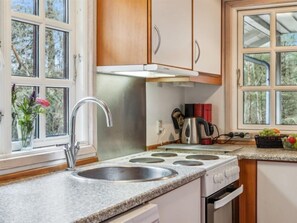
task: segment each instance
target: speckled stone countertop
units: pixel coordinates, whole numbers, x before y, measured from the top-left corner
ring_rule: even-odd
[[[289,150],[274,148],[268,149],[270,148],[256,148],[256,146],[244,146],[243,148],[227,154],[237,155],[239,160],[240,159],[253,159],[257,160],[274,161],[282,161],[293,162],[297,162],[297,150]]]
[[[233,147],[240,148],[233,151],[225,151],[213,150],[213,151],[210,149],[206,150],[190,149],[183,150],[185,149],[172,149],[166,151],[169,151],[182,152],[200,154],[216,154],[235,155],[240,159],[249,159],[269,161],[280,161],[293,162],[297,162],[297,150],[289,150],[278,148],[258,148],[254,145],[229,145],[221,144],[223,148],[224,147],[228,147],[232,148]],[[164,151],[164,148],[160,147],[156,150],[158,151]],[[220,146],[220,144],[215,144],[216,147]],[[178,147],[178,144],[176,144],[176,148]],[[165,146],[162,147],[166,147],[166,144]],[[199,145],[196,146],[199,147]]]
[[[84,180],[74,177],[71,172],[64,171],[43,176],[32,179],[10,184],[0,186],[0,223],[14,223],[18,222],[27,223],[40,223],[44,222],[49,223],[78,222],[100,222],[133,208],[200,177],[204,175],[205,171],[198,167],[172,166],[161,165],[178,171],[178,176],[165,180],[136,183],[129,183],[89,180]],[[78,169],[90,169],[99,166],[108,166],[113,165],[117,162],[111,161],[89,165]],[[156,164],[149,165],[162,166]]]

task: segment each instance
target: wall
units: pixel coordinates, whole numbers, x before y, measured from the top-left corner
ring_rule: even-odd
[[[171,117],[171,112],[176,108],[184,109],[183,108],[185,97],[185,92],[184,88],[180,87],[173,87],[172,84],[148,83],[146,83],[146,98],[147,114],[146,125],[147,131],[146,142],[146,146],[158,144],[162,142],[172,141],[179,138],[178,132],[174,129]],[[165,132],[159,138],[156,132],[157,130],[157,120],[162,120],[163,126],[165,128]]]
[[[173,125],[171,118],[171,113],[175,107],[179,107],[184,113],[184,103],[212,103],[213,109],[213,116],[212,114],[213,123],[218,126],[220,132],[224,132],[225,126],[225,121],[224,116],[225,112],[224,93],[224,86],[217,86],[202,84],[197,84],[193,87],[175,87],[171,84],[146,83],[146,87],[147,119],[146,123],[147,127],[146,146],[158,144],[165,142],[172,141],[179,138],[178,131],[175,131]],[[161,119],[163,122],[163,126],[166,130],[165,134],[160,138],[156,133],[157,126],[156,121]]]
[[[225,131],[225,115],[224,88],[223,86],[219,86],[202,84],[195,84],[195,88],[185,88],[185,103],[211,103],[212,105],[212,123],[216,124],[219,128],[220,133]]]

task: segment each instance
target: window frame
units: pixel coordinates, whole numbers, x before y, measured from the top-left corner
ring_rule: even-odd
[[[261,130],[264,128],[277,128],[283,131],[291,131],[296,129],[297,125],[282,125],[276,124],[276,110],[278,109],[276,106],[276,91],[293,91],[297,92],[297,86],[280,86],[276,84],[276,54],[280,52],[297,52],[297,46],[276,46],[276,14],[279,13],[297,11],[297,7],[283,7],[281,8],[258,9],[248,10],[243,10],[238,12],[238,61],[237,68],[240,72],[239,83],[237,92],[238,98],[238,130]],[[243,55],[250,53],[270,53],[270,84],[267,86],[243,86]],[[244,48],[243,43],[243,20],[244,16],[253,15],[260,15],[264,14],[270,14],[270,47]],[[243,109],[243,93],[246,91],[268,91],[270,96],[269,101],[269,113],[270,113],[268,125],[260,124],[243,124],[243,117],[244,114]]]
[[[69,33],[69,47],[68,54],[69,56],[68,61],[69,65],[74,63],[72,55],[76,54],[75,37],[75,1],[69,2],[69,14],[68,23],[67,23],[45,18],[44,1],[40,0],[38,5],[39,9],[38,15],[25,14],[16,12],[10,9],[10,18],[7,18],[8,29],[7,33],[11,33],[11,20],[36,24],[39,28],[38,54],[39,56],[37,59],[39,64],[38,77],[34,78],[29,78],[16,76],[12,76],[10,68],[11,66],[10,60],[6,60],[6,75],[10,74],[11,82],[17,85],[35,86],[39,87],[39,97],[45,98],[45,91],[46,87],[63,87],[69,89],[69,95],[73,96],[69,98],[68,107],[70,108],[74,106],[75,90],[75,83],[73,80],[73,66],[69,66],[68,70],[69,74],[69,79],[56,79],[46,78],[45,73],[45,63],[40,62],[45,60],[45,36],[46,28],[50,28],[55,30],[67,32]],[[67,143],[68,138],[67,135],[63,136],[58,136],[54,138],[47,138],[45,130],[45,115],[39,115],[39,138],[34,140],[34,147],[42,147],[51,146],[54,144],[60,144]],[[17,150],[14,145],[18,144],[17,142],[13,142],[13,151]],[[11,36],[8,40],[7,45],[11,46]],[[10,55],[10,51],[5,53]]]
[[[74,42],[76,50],[69,54],[69,72],[70,80],[76,79],[75,85],[77,89],[69,90],[69,94],[72,94],[72,101],[69,106],[69,114],[75,102],[80,98],[94,94],[94,79],[96,71],[95,59],[96,47],[96,0],[87,1],[81,0],[71,0],[71,3],[75,1],[77,8],[70,9],[76,17],[71,20],[76,22],[74,34],[75,38]],[[0,174],[6,174],[38,167],[57,165],[65,162],[63,147],[59,146],[51,146],[37,149],[27,152],[18,151],[12,153],[11,148],[11,119],[9,114],[11,114],[10,102],[11,94],[11,76],[6,74],[6,71],[0,70],[0,110],[5,115],[0,125],[0,134],[5,137],[0,137]],[[77,121],[77,138],[83,144],[77,158],[85,158],[97,156],[96,145],[96,136],[94,133],[96,130],[96,115],[95,110],[87,110],[87,105],[79,113]],[[10,2],[6,1],[0,1],[0,10],[5,13],[0,13],[0,26],[5,28],[0,30],[1,52],[10,52],[9,42],[10,38],[4,33],[11,31],[7,21],[11,21],[11,16],[10,6]],[[74,63],[72,55],[77,55],[80,59],[76,65],[77,75],[70,77],[74,72]],[[53,87],[64,86],[60,79],[55,80],[50,80]],[[53,140],[50,144],[54,145],[59,143],[60,141],[48,137],[46,141]],[[4,55],[4,61],[10,61],[10,53]],[[62,142],[69,142],[69,136],[63,136]],[[18,79],[23,77],[15,77],[16,83],[19,83]],[[11,68],[5,63],[5,69]],[[45,122],[45,116],[39,120]],[[55,21],[49,21],[49,23],[58,23]],[[44,7],[42,3],[39,7]],[[32,16],[28,14],[28,19]],[[57,86],[55,81],[59,81]],[[52,85],[45,85],[49,87]]]
[[[252,135],[257,134],[262,127],[258,126],[260,128],[253,128],[250,126],[244,129],[239,127],[239,118],[238,107],[240,106],[238,103],[237,85],[242,84],[241,70],[238,70],[238,42],[239,44],[238,33],[239,26],[238,21],[238,12],[245,10],[267,10],[277,7],[280,9],[295,7],[297,7],[297,3],[293,1],[281,0],[278,4],[273,1],[264,3],[249,3],[239,2],[234,4],[228,2],[224,3],[224,27],[223,38],[229,41],[225,41],[223,46],[225,51],[225,55],[223,56],[224,64],[223,68],[224,70],[224,82],[225,84],[224,89],[225,107],[224,111],[225,121],[225,130],[226,132],[230,131],[237,132],[241,131],[248,132]],[[281,128],[282,133],[286,134],[291,133],[294,128],[293,126],[292,129],[287,129]],[[259,14],[263,14],[259,11],[258,15]],[[270,126],[265,126],[266,128]],[[279,124],[277,127],[279,128]]]

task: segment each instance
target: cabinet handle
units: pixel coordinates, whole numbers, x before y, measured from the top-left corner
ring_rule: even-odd
[[[154,29],[156,31],[158,38],[158,43],[156,49],[154,51],[154,55],[156,55],[160,47],[161,43],[161,37],[159,29],[155,24]]]
[[[195,52],[197,52],[197,56],[195,60],[195,65],[197,63],[200,57],[200,51],[201,53],[200,48],[200,47],[197,40],[195,40]]]
[[[0,124],[2,120],[2,117],[4,117],[4,114],[0,111]]]

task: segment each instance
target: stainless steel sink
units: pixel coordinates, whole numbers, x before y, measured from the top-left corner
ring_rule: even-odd
[[[74,172],[74,176],[90,179],[103,180],[121,182],[140,182],[151,181],[162,180],[170,178],[175,176],[178,174],[175,170],[167,168],[160,167],[144,166],[108,166],[102,167],[82,171]]]

